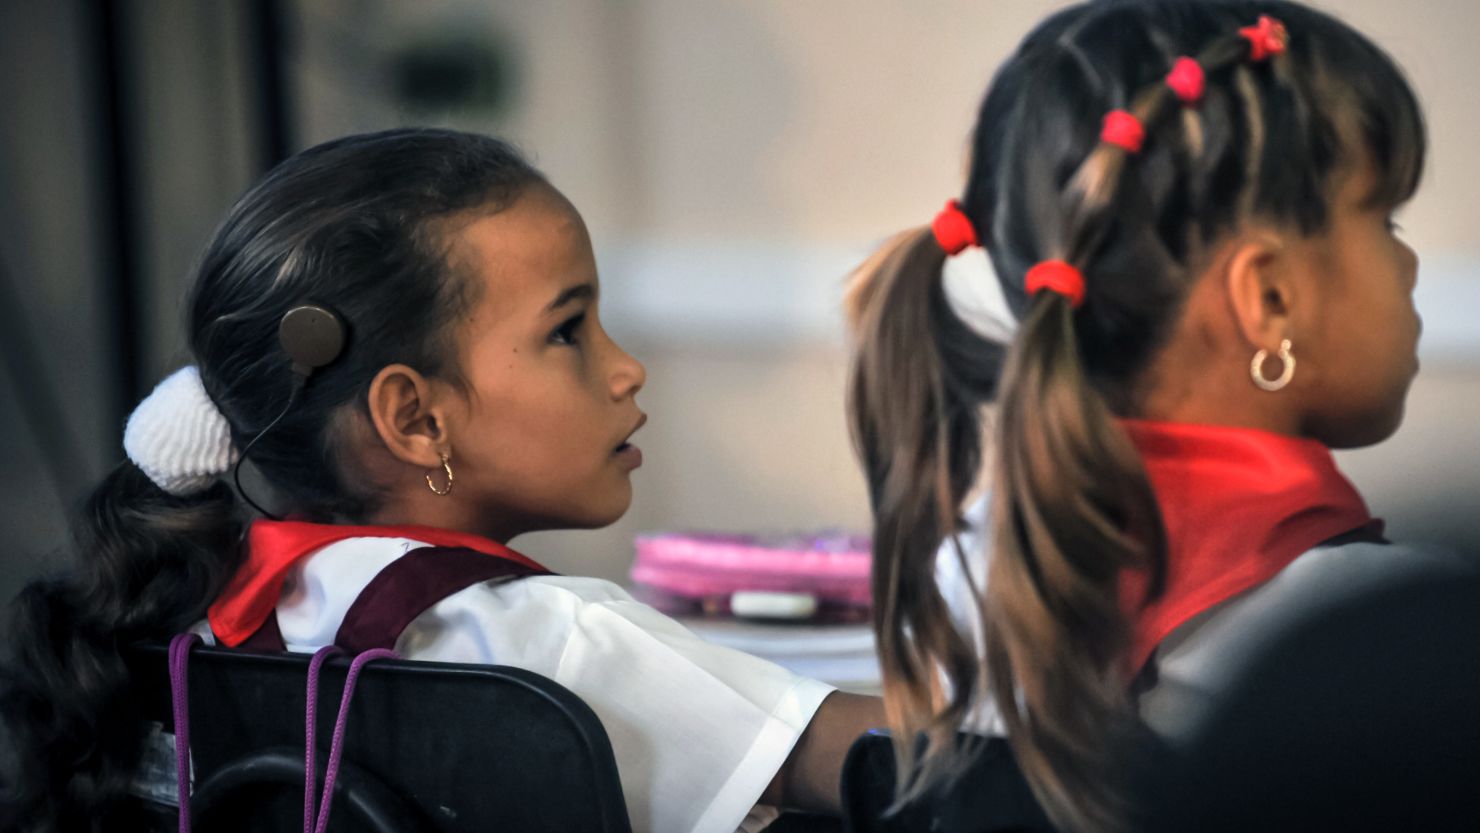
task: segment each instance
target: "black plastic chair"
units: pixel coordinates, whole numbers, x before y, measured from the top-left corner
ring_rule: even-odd
[[[461,833],[477,831],[631,833],[613,753],[602,725],[588,706],[561,685],[532,672],[510,667],[385,660],[365,666],[351,701],[330,831]],[[192,651],[189,670],[191,740],[195,785],[192,803],[196,831],[295,831],[303,826],[305,685],[309,654],[253,654],[203,646]],[[149,643],[126,651],[133,690],[145,717],[173,731],[166,645]],[[349,660],[339,656],[326,662],[320,678],[316,733],[320,784]],[[174,808],[155,808],[156,827],[175,830]]]

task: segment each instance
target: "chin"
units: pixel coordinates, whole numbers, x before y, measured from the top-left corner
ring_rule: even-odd
[[[1356,449],[1374,445],[1389,439],[1401,427],[1406,404],[1402,398],[1395,405],[1366,415],[1362,418],[1346,420],[1326,426],[1314,433],[1316,437],[1331,449]]]
[[[619,495],[615,495],[592,506],[582,507],[587,510],[578,517],[570,520],[567,524],[568,528],[585,529],[598,529],[611,525],[625,515],[631,504],[632,495],[629,487]]]

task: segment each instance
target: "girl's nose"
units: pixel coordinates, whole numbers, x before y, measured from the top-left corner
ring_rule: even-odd
[[[633,396],[642,388],[646,380],[646,373],[644,365],[634,357],[629,354],[613,341],[611,345],[614,352],[613,366],[611,374],[611,392],[614,399],[621,399]]]

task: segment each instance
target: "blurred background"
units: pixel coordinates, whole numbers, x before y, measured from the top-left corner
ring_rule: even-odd
[[[221,215],[244,187],[283,155],[337,135],[404,124],[439,124],[497,134],[517,142],[583,212],[596,242],[608,329],[648,366],[649,384],[638,399],[653,419],[637,439],[646,451],[631,512],[611,529],[530,535],[516,544],[560,571],[625,578],[636,532],[663,528],[744,531],[866,529],[869,513],[842,416],[846,352],[838,310],[845,274],[889,233],[925,222],[959,188],[973,113],[994,68],[1035,21],[1060,4],[1031,0],[745,0],[241,0],[0,0],[0,438],[0,592],[7,600],[25,579],[59,561],[66,511],[121,454],[122,424],[134,404],[185,358],[179,322],[191,264]],[[1402,431],[1379,447],[1338,455],[1394,537],[1472,546],[1480,542],[1480,325],[1480,234],[1476,206],[1480,5],[1468,0],[1329,0],[1323,4],[1373,36],[1405,65],[1427,106],[1433,148],[1425,188],[1399,219],[1423,259],[1418,296],[1425,323],[1422,365]]]

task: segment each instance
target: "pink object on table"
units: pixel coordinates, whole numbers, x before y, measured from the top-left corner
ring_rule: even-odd
[[[816,612],[806,618],[810,621],[846,621],[866,618],[870,605],[870,542],[865,536],[839,534],[771,536],[661,533],[638,536],[636,543],[636,559],[630,575],[641,596],[656,607],[670,613],[700,615],[730,615],[730,599],[737,593],[803,594],[816,600]]]

